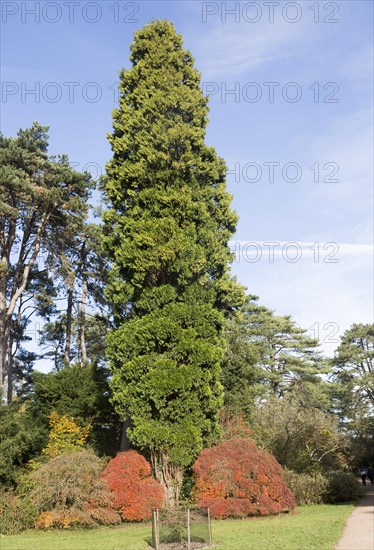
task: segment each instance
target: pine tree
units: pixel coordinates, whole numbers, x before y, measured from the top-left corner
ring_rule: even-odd
[[[191,464],[207,440],[217,435],[219,410],[222,404],[222,387],[220,381],[220,366],[224,349],[222,333],[225,321],[244,301],[243,290],[231,276],[228,265],[232,258],[228,245],[238,219],[230,206],[231,197],[226,190],[224,161],[204,142],[208,108],[200,87],[200,77],[190,53],[182,48],[182,38],[168,21],[155,21],[136,33],[131,49],[132,69],[120,73],[120,106],[113,114],[114,131],[109,138],[114,156],[107,166],[106,195],[111,207],[105,214],[106,241],[113,265],[106,294],[113,306],[115,328],[108,338],[108,351],[112,372],[111,387],[116,408],[130,424],[127,434],[132,444],[146,452],[150,457],[154,472],[163,485],[167,504],[177,503],[184,468]]]
[[[308,337],[305,329],[300,328],[289,316],[278,316],[264,306],[258,304],[258,296],[249,295],[240,315],[226,324],[225,336],[227,343],[222,369],[222,381],[224,388],[225,408],[229,415],[244,413],[247,418],[251,420],[251,413],[258,398],[266,398],[270,396],[283,397],[292,393],[302,407],[317,407],[328,411],[331,407],[331,398],[328,383],[323,381],[319,375],[330,371],[327,362],[323,360],[317,350],[319,344],[317,340]]]
[[[361,401],[366,402],[367,409],[374,406],[374,324],[354,324],[343,335],[332,362],[334,367],[334,374],[338,382],[342,384],[346,391],[351,393],[351,404],[357,404]]]
[[[108,313],[104,293],[107,271],[107,259],[103,249],[102,226],[91,223],[85,223],[74,231],[74,225],[70,230],[70,234],[64,236],[64,241],[56,244],[56,253],[61,270],[54,275],[59,282],[59,299],[64,299],[63,308],[56,313],[53,320],[49,320],[43,327],[41,331],[41,343],[44,353],[41,357],[49,357],[54,360],[55,368],[60,369],[77,361],[84,367],[90,362],[97,364],[105,359],[105,346],[103,342],[108,324]]]
[[[358,467],[366,462],[370,463],[374,461],[374,324],[353,324],[344,334],[331,362],[332,366],[334,399],[334,412],[338,414],[342,426],[351,439],[351,457],[354,467]]]
[[[317,375],[328,372],[318,351],[319,341],[308,336],[306,330],[298,326],[290,316],[278,316],[264,306],[260,306],[257,302],[258,298],[254,296],[249,296],[244,316],[247,324],[247,342],[253,346],[259,355],[258,365],[260,369],[259,382],[263,385],[264,391],[279,397],[290,391],[297,393],[310,393],[315,385],[319,386],[320,380]]]
[[[30,129],[20,130],[16,138],[6,138],[0,135],[0,327],[0,387],[7,377],[8,402],[12,401],[13,385],[14,346],[14,326],[18,324],[19,329],[26,322],[30,304],[40,303],[44,301],[43,309],[48,301],[45,291],[40,293],[41,282],[46,268],[56,267],[59,257],[56,251],[56,245],[61,246],[72,225],[76,228],[83,223],[87,209],[87,199],[92,185],[89,174],[81,174],[71,169],[66,155],[62,155],[57,158],[48,156],[48,128],[34,123]]]

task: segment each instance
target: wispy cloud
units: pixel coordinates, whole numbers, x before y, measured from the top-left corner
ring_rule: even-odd
[[[229,20],[224,24],[218,18],[214,22],[204,25],[204,32],[196,36],[195,52],[201,59],[199,64],[205,78],[212,78],[221,76],[230,77],[244,73],[248,74],[261,66],[299,55],[301,42],[306,39],[306,25],[302,22],[292,25],[280,19],[271,24],[260,22],[252,25],[243,21],[239,24]]]

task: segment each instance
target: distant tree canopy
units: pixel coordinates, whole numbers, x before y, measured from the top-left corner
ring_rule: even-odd
[[[353,394],[352,404],[364,401],[370,403],[372,408],[374,407],[374,324],[354,324],[350,329],[345,332],[341,339],[341,343],[337,349],[333,360],[334,374],[338,382],[349,392]]]
[[[361,464],[374,463],[374,324],[355,324],[344,333],[332,361],[332,392],[334,396],[334,409],[340,420],[341,426],[351,438],[352,448],[351,452],[353,461],[357,467]]]
[[[333,470],[344,468],[347,464],[345,453],[347,449],[347,442],[343,434],[339,432],[336,419],[331,415],[315,407],[310,406],[302,407],[296,398],[291,396],[281,399],[274,397],[258,406],[253,415],[252,425],[256,441],[275,456],[282,466],[297,472],[306,472],[310,473]]]

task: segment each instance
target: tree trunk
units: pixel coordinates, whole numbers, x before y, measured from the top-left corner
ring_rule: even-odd
[[[7,343],[7,319],[6,296],[6,282],[7,264],[6,259],[3,258],[0,264],[0,388],[2,388],[4,384],[6,375],[6,365]]]
[[[10,404],[13,399],[13,356],[12,352],[13,342],[13,335],[9,335],[8,339],[7,354],[6,352],[7,362],[7,403]]]
[[[85,338],[85,314],[87,294],[87,282],[84,278],[83,284],[81,300],[79,308],[78,320],[79,326],[79,342],[81,353],[81,358],[82,364],[84,367],[87,363],[87,352]]]
[[[7,315],[1,312],[0,317],[0,386],[4,391],[5,396],[5,379],[7,382],[7,388],[6,392],[8,405],[12,401],[13,393],[13,385],[12,352],[12,341],[10,331],[9,319],[7,319]]]
[[[72,321],[73,299],[73,290],[74,284],[70,281],[68,291],[67,307],[66,316],[66,336],[65,347],[64,360],[65,366],[68,366],[70,363],[71,345],[72,333]]]
[[[5,379],[6,373],[6,353],[7,347],[5,329],[5,320],[2,313],[0,313],[1,318],[0,319],[0,387],[3,387]]]
[[[12,376],[11,367],[9,359],[9,352],[10,328],[10,320],[7,313],[5,292],[1,292],[0,297],[0,387],[7,395],[7,402],[9,403],[12,398]],[[5,389],[5,382],[7,379],[7,392]]]
[[[2,334],[0,336],[0,387],[2,388],[4,384],[5,376],[5,357],[6,355],[4,343],[4,338]],[[0,327],[0,332],[2,333],[3,331]]]
[[[127,435],[127,430],[131,425],[131,421],[129,417],[128,417],[122,422],[121,435],[120,448],[120,452],[131,450],[133,448],[131,443]]]
[[[1,318],[0,321],[0,388],[4,388],[5,380],[7,375],[6,368],[7,351],[8,347],[7,342],[8,338],[7,337],[7,324],[5,319]]]
[[[0,265],[0,387],[3,387],[6,376],[8,383],[8,404],[12,399],[13,390],[12,355],[12,339],[11,326],[12,318],[17,302],[25,291],[29,279],[30,271],[36,260],[40,250],[42,233],[51,214],[45,211],[42,216],[39,224],[36,228],[35,239],[33,243],[33,251],[30,258],[26,264],[24,262],[24,257],[26,242],[31,232],[30,228],[24,233],[18,259],[13,277],[13,282],[11,285],[9,304],[7,306],[7,281],[10,262],[10,256],[16,232],[16,223],[10,228],[6,247],[2,241],[3,250]]]
[[[184,471],[179,465],[171,464],[169,460],[168,452],[155,452],[151,452],[151,463],[154,476],[159,480],[164,491],[165,499],[165,506],[168,508],[174,508],[178,507]]]

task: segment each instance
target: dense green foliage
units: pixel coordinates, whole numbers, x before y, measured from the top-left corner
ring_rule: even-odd
[[[346,472],[341,472],[331,472],[328,477],[328,485],[325,497],[325,501],[333,503],[353,501],[363,496],[364,492],[363,488],[359,483],[356,477],[352,473]]]
[[[341,468],[346,465],[344,451],[347,443],[343,435],[339,431],[335,418],[317,408],[309,407],[302,407],[295,399],[289,398],[278,399],[274,398],[258,406],[254,412],[252,424],[255,438],[259,444],[272,453],[283,466],[300,473],[305,472],[315,472]]]
[[[326,496],[328,485],[328,479],[320,473],[309,474],[307,473],[298,473],[291,470],[285,470],[284,475],[284,479],[287,485],[291,490],[295,497],[297,505],[303,506],[311,504],[321,504],[324,500]]]
[[[32,414],[30,412],[28,404],[17,401],[7,405],[0,404],[0,483],[5,486],[16,485],[17,479],[28,461],[40,454],[47,441],[48,431],[47,425],[44,427],[34,421]]]
[[[42,427],[47,428],[49,415],[54,410],[58,413],[74,417],[82,426],[90,425],[91,429],[88,440],[88,444],[101,454],[112,455],[118,450],[120,433],[120,420],[109,401],[108,372],[103,368],[98,367],[94,364],[87,365],[83,368],[77,364],[56,372],[46,373],[35,372],[33,376],[33,386],[31,394],[29,407],[35,421]]]
[[[230,275],[228,265],[231,259],[228,243],[235,229],[237,217],[230,207],[231,196],[226,191],[224,163],[204,141],[208,108],[200,87],[200,75],[194,67],[191,54],[182,48],[182,39],[168,21],[156,21],[137,32],[131,47],[132,69],[120,73],[120,104],[113,116],[114,132],[109,138],[114,156],[107,166],[105,191],[111,207],[105,214],[107,245],[113,264],[106,293],[113,306],[117,328],[108,337],[108,352],[112,373],[111,386],[117,411],[131,419],[131,426],[127,433],[132,443],[150,454],[154,471],[164,485],[168,500],[177,500],[183,468],[189,465],[208,439],[217,436],[218,415],[222,402],[220,368],[223,352],[222,330],[227,316],[241,304],[244,296],[241,288]]]
[[[221,379],[224,389],[224,403],[226,410],[233,414],[239,414],[244,412],[247,417],[250,417],[254,404],[255,398],[263,392],[260,383],[261,370],[259,366],[260,356],[259,349],[249,340],[247,319],[245,315],[242,315],[238,318],[228,320],[225,332],[226,348],[224,357],[222,363],[222,374]]]

